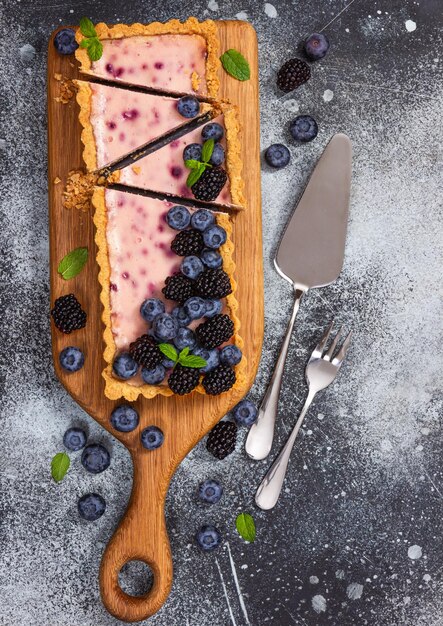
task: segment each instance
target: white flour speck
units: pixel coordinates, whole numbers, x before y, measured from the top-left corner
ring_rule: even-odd
[[[35,48],[30,44],[25,44],[19,49],[20,58],[23,63],[27,63],[32,62],[35,56],[36,52]]]
[[[299,103],[294,99],[289,99],[284,102],[284,108],[291,112],[295,113],[299,111]]]
[[[326,599],[321,595],[315,595],[312,599],[312,608],[318,613],[325,612],[326,610]]]
[[[414,545],[409,547],[408,552],[408,557],[413,560],[416,560],[422,557],[422,550],[421,546],[417,545]]]
[[[6,148],[6,140],[2,138],[0,138],[0,150],[5,150]]]
[[[212,11],[217,11],[219,10],[219,6],[217,1],[215,0],[210,0],[208,3],[208,9]]]
[[[362,585],[358,583],[351,583],[347,588],[347,592],[346,592],[349,599],[354,600],[361,598],[363,591],[363,585]]]
[[[325,102],[329,102],[333,99],[334,95],[334,92],[331,90],[330,89],[326,89],[323,94],[323,99]]]
[[[348,33],[350,32],[350,29],[349,28],[345,28],[345,32]]]
[[[424,435],[429,435],[430,431],[430,429],[431,428],[425,427],[421,429],[421,433]]]
[[[432,577],[428,574],[426,574],[423,576],[423,580],[426,582],[430,582],[431,578]]]
[[[266,3],[264,9],[267,16],[271,18],[276,18],[278,14],[276,9],[275,6],[269,3]]]
[[[310,576],[309,581],[312,584],[318,584],[319,582],[319,578],[316,576]]]
[[[406,30],[409,32],[411,32],[415,31],[417,27],[416,22],[415,22],[412,20],[407,20],[405,23]]]
[[[248,16],[246,12],[244,11],[239,11],[235,16],[237,20],[247,20],[248,18]]]
[[[345,574],[344,570],[340,569],[335,572],[335,577],[340,580],[343,580],[345,578]]]
[[[387,439],[383,439],[380,443],[380,447],[382,451],[388,452],[393,450],[393,447],[391,441]]]

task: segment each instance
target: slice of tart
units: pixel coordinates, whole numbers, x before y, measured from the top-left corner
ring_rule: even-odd
[[[103,47],[103,53],[99,61],[91,61],[85,48],[79,47],[76,51],[76,57],[80,62],[82,72],[99,78],[180,94],[196,94],[203,96],[216,97],[219,84],[217,73],[219,66],[218,39],[216,25],[212,20],[200,22],[194,18],[189,18],[184,24],[175,19],[165,23],[137,24],[130,25],[118,24],[110,27],[103,23],[97,24],[95,28]],[[79,29],[76,36],[79,43],[84,38]]]
[[[197,128],[144,157],[114,173],[114,181],[124,185],[190,199],[194,198],[193,192],[187,184],[187,180],[190,170],[185,165],[185,159],[200,159],[202,146],[207,136],[214,136],[216,140],[214,157],[219,156],[215,163],[226,170],[228,178],[224,186],[215,200],[219,204],[231,206],[245,207],[245,200],[243,190],[241,151],[239,136],[239,125],[236,108],[232,106],[222,105],[223,112],[209,123]]]
[[[244,377],[245,359],[241,357],[242,340],[239,334],[238,306],[235,296],[236,284],[233,275],[234,270],[231,220],[227,214],[183,207],[171,211],[174,205],[170,202],[110,189],[96,188],[93,199],[100,282],[103,311],[106,368],[103,372],[106,396],[111,399],[125,398],[131,402],[141,394],[148,399],[158,395],[172,395],[171,378],[174,371],[176,379],[181,372],[159,352],[158,344],[168,343],[179,354],[182,347],[177,337],[179,327],[188,329],[181,334],[199,337],[200,345],[190,345],[190,355],[206,355],[212,369],[207,373],[198,373],[193,389],[201,393],[220,392],[219,379],[212,389],[213,379],[220,375],[229,377],[231,386],[237,386]],[[199,280],[180,271],[185,253],[196,246],[201,239],[213,246],[198,255],[208,264],[194,270],[199,261],[190,261],[191,272],[200,271]],[[226,294],[217,299],[204,297],[210,292],[214,295],[214,289]],[[219,250],[215,235],[222,231],[226,232],[226,240],[221,239]],[[189,314],[191,304],[202,307],[200,312]],[[167,325],[172,319],[177,322],[171,336]],[[183,215],[188,220],[192,216],[192,224],[179,222]],[[149,318],[151,304],[159,310]],[[144,302],[147,308],[143,317],[140,308]],[[173,212],[178,219],[177,223],[170,219]],[[177,393],[182,394],[183,389],[179,386]],[[222,269],[214,270],[222,263]]]
[[[177,109],[178,98],[134,92],[126,89],[81,81],[75,81],[77,89],[77,101],[80,107],[79,119],[83,128],[81,137],[84,145],[83,155],[88,171],[93,171],[111,164],[168,132],[187,124],[191,120],[180,115]],[[203,103],[200,107],[199,116],[211,110],[210,106]]]

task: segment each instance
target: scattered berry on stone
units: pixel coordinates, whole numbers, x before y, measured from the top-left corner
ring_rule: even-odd
[[[201,483],[200,483],[198,491],[199,496],[200,500],[206,503],[210,504],[214,504],[219,502],[223,494],[223,488],[221,484],[217,481],[212,479],[208,479]]]
[[[318,132],[318,126],[316,120],[312,117],[308,115],[302,115],[296,117],[290,124],[290,132],[293,138],[297,141],[305,143],[312,141],[317,136]]]
[[[247,400],[243,400],[238,404],[237,404],[233,411],[234,418],[238,425],[245,426],[249,427],[257,420],[258,412],[257,408],[251,401]]]
[[[310,60],[315,61],[320,59],[324,57],[327,53],[329,49],[330,45],[328,38],[324,34],[320,33],[314,33],[306,39],[304,45],[305,53]]]
[[[96,493],[89,493],[82,496],[78,501],[77,508],[80,516],[87,521],[95,521],[101,517],[105,513],[106,507],[106,503],[103,497]]]
[[[273,144],[267,148],[264,155],[266,163],[271,167],[276,169],[280,169],[286,167],[290,161],[290,153],[288,149],[285,145],[281,144]]]
[[[107,449],[102,444],[90,444],[84,448],[81,458],[81,462],[83,466],[88,472],[96,474],[101,473],[109,467],[110,463],[110,455]]]
[[[220,546],[222,541],[222,537],[220,532],[215,526],[211,525],[203,525],[199,530],[196,535],[196,540],[201,549],[206,552],[214,551]]]
[[[277,79],[277,87],[286,93],[294,90],[309,80],[311,73],[309,65],[305,61],[295,58],[285,62],[278,72]]]
[[[233,422],[221,421],[211,430],[208,436],[206,447],[211,454],[220,460],[224,459],[235,450],[237,434],[237,425]]]
[[[87,316],[74,294],[69,294],[55,299],[54,307],[51,311],[55,326],[62,332],[68,334],[75,330],[77,330],[85,327]]]
[[[64,434],[63,438],[63,442],[66,448],[71,451],[77,451],[81,449],[86,445],[87,437],[85,432],[83,429],[76,427],[72,427],[67,430]]]

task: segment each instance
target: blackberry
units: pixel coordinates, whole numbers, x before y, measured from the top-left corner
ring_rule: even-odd
[[[194,255],[198,256],[204,247],[203,237],[201,232],[197,230],[192,229],[190,230],[184,230],[179,232],[171,243],[171,250],[179,256],[187,256]]]
[[[146,334],[144,334],[131,343],[129,349],[129,353],[136,363],[148,369],[153,369],[162,362],[163,356],[153,338]]]
[[[230,279],[228,275],[224,270],[219,268],[220,269],[207,269],[203,272],[200,275],[195,282],[195,290],[197,294],[206,299],[220,299],[232,293],[232,288]]]
[[[284,92],[289,92],[297,88],[309,80],[311,73],[309,65],[303,60],[295,58],[296,59],[291,59],[284,63],[278,72],[277,79],[277,86]]]
[[[196,328],[195,333],[199,345],[210,350],[219,346],[223,343],[227,341],[232,337],[234,330],[234,324],[227,314],[219,314],[202,323]]]
[[[199,179],[191,188],[193,194],[195,198],[207,202],[216,200],[227,180],[227,172],[222,168],[214,168],[212,169],[206,169]]]
[[[207,394],[212,395],[218,395],[231,389],[237,379],[234,371],[230,366],[222,364],[204,376],[203,382],[203,386]]]
[[[68,334],[75,330],[85,327],[87,317],[86,312],[82,310],[81,305],[76,298],[74,294],[69,294],[55,299],[54,307],[51,311],[55,326],[62,332]]]
[[[176,274],[165,279],[165,286],[162,290],[162,292],[167,299],[175,301],[182,305],[189,298],[193,295],[194,288],[193,281],[182,274]]]
[[[168,384],[170,388],[175,394],[182,395],[190,393],[198,385],[200,377],[199,369],[182,366],[181,364],[177,364],[174,369],[168,380]]]
[[[233,422],[221,421],[212,429],[208,436],[206,447],[212,455],[221,460],[223,459],[234,451],[236,443],[237,431],[237,425]]]

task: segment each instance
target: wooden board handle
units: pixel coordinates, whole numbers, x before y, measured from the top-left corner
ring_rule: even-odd
[[[100,569],[100,585],[102,600],[107,610],[118,619],[127,622],[141,621],[151,616],[159,610],[169,595],[172,583],[173,570],[170,546],[165,523],[164,504],[167,487],[159,478],[159,466],[155,467],[155,452],[144,451],[133,456],[134,472],[134,481],[129,505],[121,521],[104,552]],[[153,572],[153,586],[144,596],[130,596],[121,589],[118,578],[121,569],[127,563],[136,559],[147,564]]]

